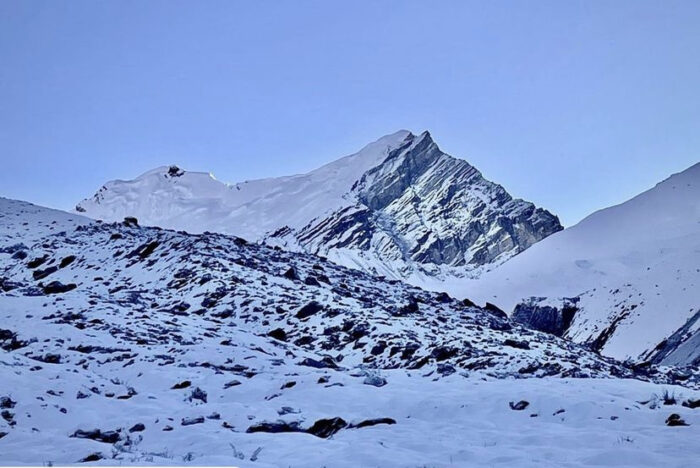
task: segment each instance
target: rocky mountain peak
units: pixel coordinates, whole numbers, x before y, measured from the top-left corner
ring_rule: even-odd
[[[109,181],[95,196],[80,203],[77,210],[98,219],[120,221],[126,216],[134,216],[144,224],[194,232],[221,232],[294,250],[323,255],[341,264],[392,277],[411,280],[418,276],[471,275],[504,261],[561,228],[556,216],[523,200],[515,200],[499,185],[484,179],[480,172],[466,161],[449,155],[441,150],[428,131],[417,134],[402,129],[370,143],[358,152],[327,164],[307,174],[271,179],[254,180],[231,185],[220,182],[207,173],[184,171],[177,166],[162,166],[131,181]]]

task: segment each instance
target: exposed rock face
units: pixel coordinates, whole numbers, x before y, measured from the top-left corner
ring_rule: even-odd
[[[358,252],[372,263],[371,258],[403,264],[399,269],[403,277],[412,266],[431,272],[431,266],[465,267],[469,269],[502,261],[526,249],[538,241],[562,229],[557,217],[529,202],[512,198],[503,187],[485,179],[478,170],[465,161],[443,153],[428,132],[418,135],[409,135],[402,146],[393,150],[381,164],[367,171],[352,189],[357,204],[345,207],[326,217],[301,229],[295,238],[305,250],[333,258],[335,251],[342,249]]]
[[[532,297],[525,302],[518,304],[515,308],[512,315],[512,319],[517,322],[522,324],[531,329],[548,333],[558,336],[563,336],[570,326],[578,309],[577,306],[580,298],[562,298],[557,305],[552,305],[552,301],[545,298]]]
[[[76,209],[98,219],[117,221],[127,217],[137,217],[143,224],[196,232],[210,231],[235,235],[287,249],[322,255],[339,264],[407,280],[415,273],[437,276],[450,275],[477,275],[483,267],[500,263],[562,228],[557,217],[529,202],[512,198],[503,187],[487,180],[470,163],[443,153],[427,131],[417,136],[405,130],[382,138],[357,153],[303,175],[247,182],[231,185],[221,183],[208,174],[184,171],[174,166],[153,170],[132,181],[112,181],[101,188],[95,196],[80,203]]]

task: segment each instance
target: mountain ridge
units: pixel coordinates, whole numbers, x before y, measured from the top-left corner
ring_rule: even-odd
[[[508,259],[541,239],[562,228],[557,217],[531,203],[512,198],[503,187],[487,180],[469,163],[442,152],[427,131],[417,135],[403,130],[381,138],[354,154],[334,161],[306,174],[228,184],[221,183],[205,173],[182,172],[178,167],[155,169],[131,181],[113,181],[104,185],[95,196],[78,204],[76,210],[94,218],[117,222],[126,216],[135,216],[145,224],[197,232],[206,230],[237,235],[252,240],[326,256],[341,264],[409,281],[423,276],[460,275],[476,274]]]

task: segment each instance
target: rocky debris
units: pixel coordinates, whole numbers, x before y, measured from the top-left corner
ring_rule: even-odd
[[[102,453],[98,452],[94,452],[83,458],[78,461],[80,463],[84,463],[95,462],[104,459],[104,457]]]
[[[56,294],[60,294],[68,292],[72,290],[76,289],[77,285],[73,283],[64,284],[59,281],[53,281],[43,287],[42,290],[45,295]]]
[[[282,276],[286,278],[293,281],[297,281],[301,279],[300,278],[297,271],[295,267],[293,267],[288,268]]]
[[[679,414],[675,413],[672,413],[666,420],[666,425],[671,427],[678,426],[689,426],[689,424],[684,421]]]
[[[518,349],[527,350],[531,349],[529,343],[526,341],[522,340],[506,339],[503,344],[506,346]]]
[[[42,265],[49,259],[49,255],[43,255],[43,256],[35,258],[31,260],[26,264],[29,269],[33,269],[38,267]]]
[[[275,339],[279,341],[287,341],[287,335],[284,329],[280,328],[277,328],[267,333],[267,337],[268,336]]]
[[[56,266],[51,266],[44,269],[43,270],[39,269],[34,270],[32,275],[34,280],[40,280],[44,278],[57,271],[58,271],[58,267]]]
[[[345,420],[339,417],[335,417],[330,419],[321,419],[316,421],[311,427],[306,430],[306,432],[321,438],[326,438],[330,437],[342,429],[346,428],[348,424]]]
[[[71,264],[75,261],[77,257],[74,255],[70,255],[65,257],[60,261],[59,266],[61,269],[65,268]]]
[[[689,399],[682,402],[682,406],[693,409],[700,408],[700,399]]]
[[[581,299],[577,297],[571,298],[562,298],[557,301],[561,304],[557,307],[550,304],[553,301],[540,297],[531,297],[527,301],[517,304],[511,317],[513,321],[520,323],[531,329],[555,335],[560,337],[564,335],[571,325],[575,315],[578,310],[577,302]]]
[[[241,382],[237,380],[233,380],[228,382],[224,385],[224,389],[226,389],[240,385],[241,385]]]
[[[206,419],[202,416],[198,416],[200,417],[194,417],[184,418],[180,421],[182,426],[187,426],[204,423]]]
[[[189,380],[185,380],[183,381],[178,383],[172,386],[171,389],[182,389],[187,388],[191,386],[191,382]]]
[[[364,420],[358,423],[351,424],[347,427],[352,428],[358,428],[356,429],[367,427],[383,424],[390,425],[396,424],[395,420],[391,418],[378,418],[372,419]]]
[[[507,320],[508,318],[507,314],[501,309],[495,305],[487,301],[483,309],[487,312],[501,319]]]
[[[27,341],[19,340],[16,333],[10,330],[6,329],[0,329],[0,349],[3,349],[5,351],[13,351],[25,347],[29,344]]]
[[[309,317],[323,310],[324,306],[316,301],[311,301],[300,309],[296,314],[297,319],[304,319]]]
[[[140,432],[144,431],[145,429],[145,425],[141,423],[138,423],[134,425],[129,429],[129,433]]]
[[[189,397],[188,400],[191,402],[195,400],[202,401],[200,402],[207,403],[207,393],[198,387],[196,387],[192,392]]]
[[[15,407],[17,401],[13,401],[9,396],[3,396],[1,397],[0,398],[0,409],[10,409]]]
[[[94,440],[100,442],[111,444],[118,442],[121,438],[119,431],[115,430],[102,432],[100,429],[84,430],[78,429],[69,437],[88,439]]]
[[[517,402],[518,403],[512,401],[508,403],[511,409],[517,411],[521,411],[525,409],[529,406],[529,402],[525,400],[521,400]]]
[[[6,432],[4,432],[0,431],[0,439],[1,439],[7,435],[9,434]]]
[[[380,376],[376,375],[367,375],[363,381],[363,384],[372,386],[377,387],[382,387],[388,384],[387,380]]]
[[[319,369],[326,368],[337,369],[338,367],[336,363],[335,363],[331,357],[325,356],[321,360],[317,360],[312,358],[306,358],[299,363],[300,365]]]
[[[306,432],[300,427],[298,422],[288,422],[280,420],[276,422],[261,422],[248,427],[245,433],[254,433],[258,432],[273,433],[302,432]]]
[[[124,217],[123,224],[128,227],[137,227],[139,226],[138,221],[136,217],[128,216]]]

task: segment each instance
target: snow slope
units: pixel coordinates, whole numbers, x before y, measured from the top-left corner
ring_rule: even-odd
[[[131,225],[88,222],[20,202],[0,198],[0,231],[9,235],[0,240],[0,463],[5,464],[209,464],[259,467],[350,466],[578,466],[585,464],[617,466],[687,466],[694,462],[700,419],[690,403],[700,398],[698,375],[679,369],[629,367],[554,336],[529,330],[493,313],[455,299],[349,269],[308,254],[293,253],[219,234],[196,235]],[[666,427],[665,420],[674,412],[690,426]],[[664,391],[677,397],[671,405],[661,404]]]
[[[405,130],[382,138],[353,155],[343,158],[304,175],[244,182],[233,185],[222,184],[208,174],[184,171],[174,166],[155,169],[131,181],[110,181],[92,197],[78,204],[76,210],[96,219],[119,222],[126,216],[135,216],[144,224],[199,233],[206,231],[234,234],[250,240],[326,256],[337,263],[390,277],[418,281],[424,277],[477,274],[485,268],[500,263],[561,228],[558,219],[550,213],[522,200],[514,199],[500,186],[485,179],[478,170],[463,160],[451,157],[440,150],[427,131],[417,136]]]
[[[682,327],[700,311],[700,162],[626,202],[594,213],[574,226],[551,236],[477,280],[441,287],[477,301],[491,301],[509,312],[523,299],[531,296],[550,298],[544,303],[558,304],[557,298],[580,296],[579,309],[566,336],[578,342],[593,343],[605,354],[619,358],[647,359],[652,357],[655,347]],[[693,352],[687,349],[686,364],[700,357],[700,347],[695,347]],[[697,317],[687,327],[686,339],[700,327]]]

